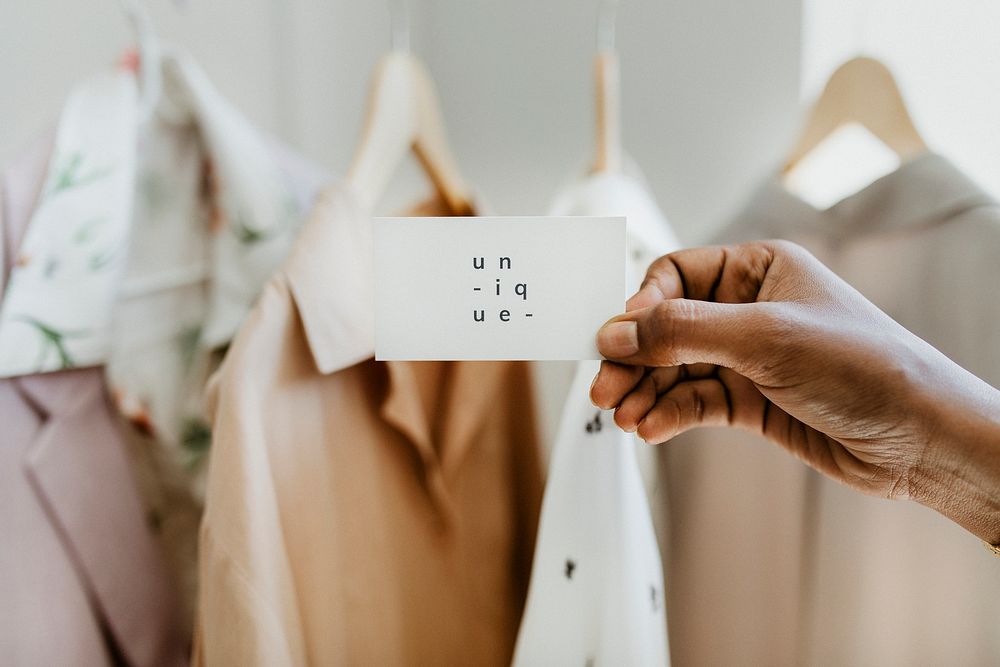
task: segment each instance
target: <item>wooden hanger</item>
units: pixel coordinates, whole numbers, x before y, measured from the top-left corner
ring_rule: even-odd
[[[596,138],[595,149],[595,157],[592,169],[593,173],[620,171],[622,166],[620,73],[618,54],[615,46],[616,28],[619,0],[601,0],[598,7],[596,34],[597,54],[595,60]]]
[[[612,49],[605,49],[598,53],[595,60],[596,108],[596,153],[592,169],[594,173],[620,171],[622,164],[620,100],[620,72],[617,53]]]
[[[348,179],[358,194],[367,210],[372,210],[382,195],[387,184],[407,153],[412,150],[452,215],[469,215],[472,210],[468,191],[447,143],[444,126],[432,80],[423,64],[407,50],[392,50],[377,64],[371,85],[367,113],[361,138],[348,171]]]
[[[782,172],[787,173],[826,138],[841,126],[853,122],[859,123],[897,154],[902,163],[928,150],[927,145],[916,129],[894,78],[885,65],[871,57],[856,57],[842,64],[831,76],[808,116],[802,132],[787,157]]]

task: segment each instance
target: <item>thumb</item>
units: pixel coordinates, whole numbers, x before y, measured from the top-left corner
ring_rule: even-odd
[[[607,359],[624,364],[661,367],[698,363],[710,363],[731,368],[742,374],[754,362],[759,362],[762,355],[769,356],[768,347],[762,339],[767,319],[766,303],[730,304],[683,299],[670,299],[654,305],[630,311],[611,320],[600,329],[597,336],[598,349]]]

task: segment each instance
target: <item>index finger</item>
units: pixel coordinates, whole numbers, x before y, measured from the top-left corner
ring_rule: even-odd
[[[640,289],[626,304],[626,311],[647,307],[668,299],[683,298],[724,303],[747,303],[754,302],[774,256],[773,248],[767,243],[754,242],[733,246],[710,246],[681,250],[663,256],[652,263],[648,269]]]

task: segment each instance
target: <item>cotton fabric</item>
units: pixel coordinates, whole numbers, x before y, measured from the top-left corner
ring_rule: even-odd
[[[911,502],[870,498],[822,477],[761,438],[714,428],[683,435],[662,448],[664,533],[670,536],[667,550],[671,644],[677,664],[928,664],[987,665],[1000,661],[1000,568],[976,537],[931,510]],[[774,237],[798,241],[897,321],[991,384],[1000,387],[1000,311],[993,293],[1000,276],[1000,206],[943,157],[926,153],[827,210],[816,210],[786,191],[778,180],[765,183],[719,239],[727,242]]]
[[[645,445],[615,426],[612,411],[597,410],[589,400],[589,387],[599,368],[600,362],[580,362],[567,396],[549,469],[528,599],[518,639],[514,665],[664,665],[669,664],[662,565],[636,451]],[[629,289],[635,292],[650,262],[679,246],[672,232],[639,178],[617,173],[601,173],[587,177],[561,194],[553,205],[552,215],[627,216]]]
[[[355,664],[509,664],[528,580],[541,491],[541,478],[527,365],[513,362],[373,362],[371,219],[347,186],[327,191],[305,227],[285,268],[270,282],[224,362],[211,392],[214,442],[201,540],[197,663],[254,665]],[[445,208],[438,201],[421,212],[442,215]]]

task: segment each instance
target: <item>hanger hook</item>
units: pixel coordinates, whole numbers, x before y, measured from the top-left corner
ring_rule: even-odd
[[[145,121],[151,118],[159,101],[163,89],[162,79],[160,46],[149,11],[141,0],[119,0],[121,7],[130,23],[138,47],[139,57],[140,98],[139,102],[140,118]]]
[[[615,49],[616,24],[619,5],[619,0],[600,0],[598,11],[598,17],[596,37],[597,51],[611,51]]]
[[[406,0],[389,0],[390,20],[390,44],[393,51],[404,51],[408,52],[410,49],[410,26],[408,9]]]

